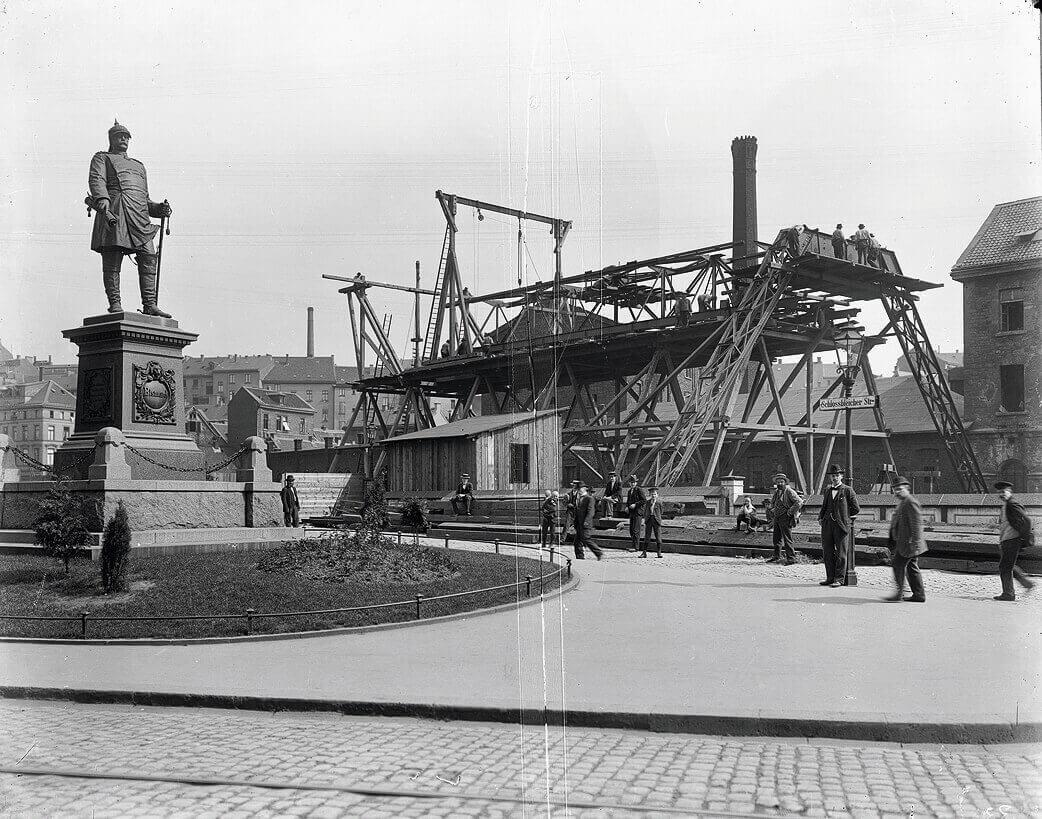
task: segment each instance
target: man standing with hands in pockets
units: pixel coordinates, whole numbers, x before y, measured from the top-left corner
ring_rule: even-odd
[[[853,536],[853,519],[861,510],[855,494],[851,488],[843,483],[844,471],[837,465],[832,465],[828,471],[829,485],[825,488],[819,518],[821,529],[821,540],[826,573],[826,579],[818,584],[834,588],[844,586],[847,573],[847,550],[848,538]]]
[[[892,566],[896,588],[895,594],[886,599],[890,602],[899,602],[903,600],[911,602],[925,602],[925,590],[921,573],[918,563],[918,556],[927,551],[923,534],[922,515],[920,505],[911,493],[909,481],[901,476],[893,481],[892,488],[899,501],[891,518],[888,541],[893,552]],[[906,570],[911,593],[911,597],[903,597],[903,593]]]
[[[629,520],[629,529],[631,545],[626,551],[637,551],[641,540],[647,495],[638,484],[637,475],[631,475],[628,480],[629,487],[626,500],[626,507]]]
[[[792,565],[795,561],[792,530],[803,503],[798,494],[788,484],[787,476],[783,473],[779,473],[774,476],[775,489],[769,502],[773,521],[773,541],[774,553],[767,563],[783,563],[782,552],[784,549],[784,565]]]

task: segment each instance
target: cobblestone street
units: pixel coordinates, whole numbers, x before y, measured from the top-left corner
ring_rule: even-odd
[[[0,702],[0,759],[0,815],[9,816],[359,816],[598,816],[661,815],[958,816],[1042,815],[1042,749],[1036,746],[929,746],[790,739],[742,739],[605,730],[552,728],[311,715],[5,701]]]

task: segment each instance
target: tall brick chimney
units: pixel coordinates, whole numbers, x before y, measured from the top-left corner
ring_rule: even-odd
[[[314,357],[315,353],[314,346],[314,308],[309,306],[307,309],[307,357]]]
[[[733,241],[737,244],[732,252],[735,258],[757,253],[756,161],[757,141],[755,136],[742,136],[733,139],[731,147],[733,159]],[[754,261],[741,264],[741,267],[754,266]]]

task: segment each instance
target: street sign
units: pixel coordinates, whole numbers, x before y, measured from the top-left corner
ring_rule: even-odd
[[[820,410],[825,411],[852,409],[869,409],[878,406],[878,395],[869,395],[867,396],[855,396],[847,398],[825,398],[820,401]]]

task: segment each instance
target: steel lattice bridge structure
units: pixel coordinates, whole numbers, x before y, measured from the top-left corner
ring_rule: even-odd
[[[452,421],[474,415],[481,405],[495,413],[560,410],[562,449],[598,475],[635,473],[662,486],[709,485],[732,468],[755,441],[766,436],[784,441],[795,483],[809,494],[821,481],[839,435],[839,411],[820,411],[821,401],[842,394],[843,379],[839,376],[813,396],[809,378],[815,354],[836,350],[836,331],[860,312],[857,302],[881,302],[889,321],[865,340],[857,364],[868,393],[877,392],[867,350],[893,336],[898,341],[952,464],[966,492],[988,491],[917,305],[919,293],[942,285],[905,276],[893,251],[880,250],[884,270],[835,257],[828,233],[805,229],[795,241],[787,230],[752,254],[734,257],[735,242],[722,243],[563,277],[562,250],[572,222],[437,191],[436,196],[447,222],[434,288],[421,288],[418,262],[415,287],[325,275],[343,283],[359,374],[364,372],[368,352],[375,356],[374,374],[356,382],[361,397],[347,427],[354,428],[359,412],[364,426],[386,437],[435,425],[430,399],[453,399]],[[553,280],[486,294],[471,294],[462,284],[456,251],[457,211],[463,205],[521,221],[550,225],[556,274]],[[380,318],[368,295],[373,287],[408,291],[415,295],[414,355],[410,366],[397,355],[389,339],[387,317]],[[882,408],[874,408],[874,429],[856,430],[853,436],[880,438],[891,464],[900,465],[891,448]],[[806,374],[806,399],[801,417],[786,415],[784,397]],[[779,384],[770,363],[782,357],[798,357],[798,363]],[[678,302],[684,297],[697,306],[685,324],[676,316]],[[421,299],[431,299],[423,333]],[[385,460],[379,455],[371,472],[378,474]],[[831,417],[830,427],[814,424],[816,419]],[[739,386],[752,373],[747,392]]]

